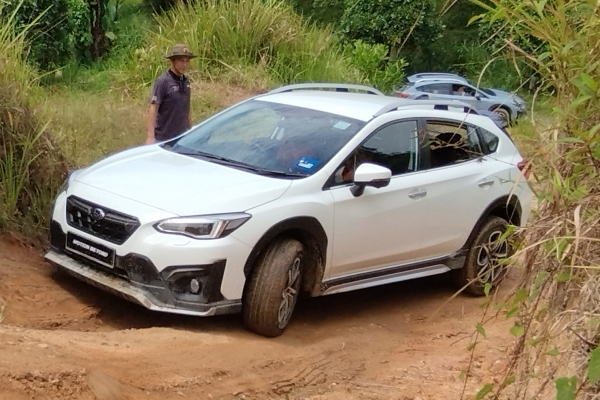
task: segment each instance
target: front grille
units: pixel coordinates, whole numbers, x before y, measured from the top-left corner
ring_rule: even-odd
[[[138,219],[81,199],[75,196],[71,196],[67,199],[66,210],[67,223],[72,227],[102,239],[119,245],[124,243],[135,231],[140,225]]]

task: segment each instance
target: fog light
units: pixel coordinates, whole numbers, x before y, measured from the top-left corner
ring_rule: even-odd
[[[201,287],[200,282],[196,279],[195,278],[190,280],[190,292],[193,294],[198,294],[200,291]]]

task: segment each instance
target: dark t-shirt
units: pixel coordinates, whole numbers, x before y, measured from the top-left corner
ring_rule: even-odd
[[[188,129],[188,118],[190,107],[190,86],[188,78],[185,75],[181,77],[178,76],[169,69],[159,77],[155,82],[152,91],[151,104],[158,104],[157,117],[155,123],[155,139],[158,141],[168,140],[184,132]]]

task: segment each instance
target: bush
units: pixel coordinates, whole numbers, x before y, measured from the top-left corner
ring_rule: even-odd
[[[136,52],[136,56],[129,66],[128,73],[129,82],[134,81],[148,85],[167,67],[163,56],[173,43],[184,42],[199,56],[194,62],[202,77],[212,77],[215,71],[237,70],[249,67],[259,66],[278,83],[301,81],[356,81],[359,77],[340,47],[339,42],[330,29],[320,29],[307,23],[287,5],[277,0],[242,0],[238,1],[208,0],[187,5],[179,2],[169,13],[157,16],[158,32],[150,34],[147,44]]]
[[[87,48],[91,42],[88,7],[85,0],[21,0],[21,2],[12,2],[0,10],[6,19],[16,10],[14,25],[18,32],[26,30],[29,44],[28,59],[38,67],[44,70],[48,70],[65,64],[74,56],[81,60],[87,60]]]
[[[388,47],[382,44],[372,45],[359,40],[346,46],[346,50],[351,56],[352,64],[362,73],[366,83],[376,87],[386,93],[392,92],[403,79],[405,75],[403,71],[407,64],[405,60],[401,59],[391,62],[388,61]]]
[[[19,34],[15,34],[15,20],[11,18],[0,18],[0,64],[2,72],[0,76],[0,232],[11,231],[19,231],[33,238],[39,239],[43,237],[48,225],[49,208],[53,198],[65,177],[69,165],[57,147],[53,137],[29,106],[28,100],[35,92],[35,71],[26,64],[22,56],[25,44],[24,37],[27,32],[27,26]]]
[[[351,40],[362,40],[371,44],[383,44],[389,47],[391,52],[391,59],[395,60],[403,46],[411,48],[417,48],[421,45],[433,41],[441,34],[442,26],[438,19],[433,15],[434,11],[433,4],[428,0],[390,0],[364,1],[346,0],[345,12],[340,22],[340,28],[346,39]]]

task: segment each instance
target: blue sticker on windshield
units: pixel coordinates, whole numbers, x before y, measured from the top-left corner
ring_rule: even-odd
[[[295,167],[300,168],[306,170],[310,170],[315,167],[318,163],[318,160],[306,157],[301,157],[295,165]]]

